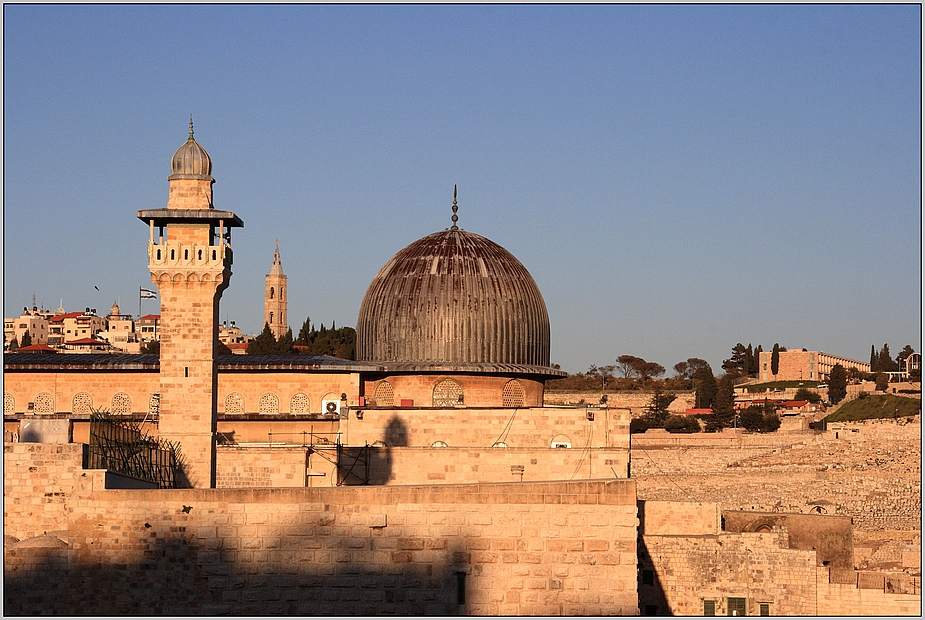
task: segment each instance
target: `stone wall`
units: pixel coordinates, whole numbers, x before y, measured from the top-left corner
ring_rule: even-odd
[[[634,483],[628,480],[435,486],[146,491],[101,490],[85,477],[63,497],[64,519],[56,521],[54,535],[20,518],[5,549],[5,614],[166,615],[228,614],[391,615],[454,614],[493,615],[636,615],[636,508]],[[9,486],[6,503],[34,498],[35,490]],[[33,462],[66,446],[20,445],[32,448]],[[75,453],[54,467],[63,473],[80,465]]]
[[[621,392],[611,393],[606,393],[608,399],[607,404],[611,408],[630,409],[635,417],[642,414],[652,401],[652,392]],[[564,392],[551,392],[547,391],[544,395],[544,401],[546,405],[565,405],[574,406],[582,404],[598,405],[601,393],[584,391]],[[693,392],[678,392],[674,401],[669,405],[668,410],[673,413],[682,413],[687,409],[694,407],[695,399]]]

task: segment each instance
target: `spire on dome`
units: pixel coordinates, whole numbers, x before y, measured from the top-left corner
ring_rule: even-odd
[[[452,208],[453,214],[451,219],[453,223],[451,230],[458,230],[457,222],[459,217],[456,214],[458,210],[457,201],[457,187],[454,183],[454,195],[453,204]]]

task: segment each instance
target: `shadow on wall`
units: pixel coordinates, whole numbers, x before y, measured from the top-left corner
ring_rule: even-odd
[[[254,615],[457,615],[465,612],[465,579],[455,565],[468,562],[463,552],[447,551],[443,563],[413,565],[409,560],[398,574],[386,574],[382,566],[339,562],[340,550],[294,551],[293,556],[315,553],[314,571],[295,559],[284,563],[260,562],[261,553],[213,549],[211,544],[197,544],[177,528],[161,527],[157,538],[137,538],[137,556],[128,562],[67,562],[68,549],[40,549],[6,544],[4,575],[3,610],[5,616],[70,615],[108,616],[113,615]],[[323,554],[333,555],[333,561],[320,565]]]
[[[637,510],[639,525],[637,532],[637,587],[640,615],[647,616],[672,616],[667,600],[663,586],[660,581],[652,558],[647,549],[643,535],[645,523],[645,502],[637,501]]]
[[[408,443],[408,430],[406,425],[397,415],[393,415],[388,421],[381,441],[375,443],[371,446],[357,447],[346,447],[341,451],[338,464],[339,478],[340,484],[349,486],[360,485],[387,485],[392,478],[393,465],[392,448],[397,447],[406,447]]]

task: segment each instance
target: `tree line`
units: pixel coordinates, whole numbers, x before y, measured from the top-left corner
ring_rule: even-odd
[[[294,340],[291,328],[278,339],[274,335],[266,323],[261,334],[248,343],[247,354],[282,354],[327,355],[343,359],[356,360],[356,332],[354,328],[348,327],[337,328],[334,322],[329,330],[323,323],[318,330],[311,322],[310,318],[306,318],[300,329],[298,335]]]

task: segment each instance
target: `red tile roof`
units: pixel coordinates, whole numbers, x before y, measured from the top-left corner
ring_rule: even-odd
[[[62,322],[66,319],[75,319],[81,316],[83,316],[84,312],[71,312],[55,316],[48,320],[51,323],[57,323]]]
[[[24,347],[17,348],[17,352],[45,353],[57,353],[57,350],[45,344],[38,343]]]

